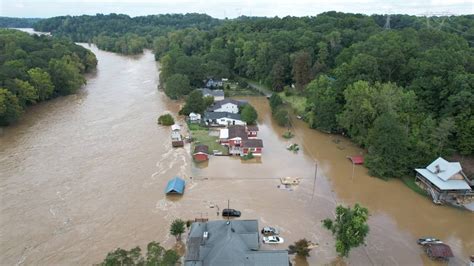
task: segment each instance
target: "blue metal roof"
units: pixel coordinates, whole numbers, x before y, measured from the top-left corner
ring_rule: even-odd
[[[179,177],[174,177],[173,179],[168,182],[165,192],[166,194],[173,193],[183,194],[184,192],[185,185],[185,181]]]

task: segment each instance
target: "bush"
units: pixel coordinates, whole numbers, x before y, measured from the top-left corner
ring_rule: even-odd
[[[254,124],[258,117],[257,111],[256,111],[254,107],[249,104],[246,104],[242,109],[241,113],[241,117],[243,121],[244,121],[248,124]]]
[[[250,152],[246,155],[242,156],[242,159],[247,160],[253,159],[254,157],[253,153],[251,152]]]
[[[278,125],[283,126],[288,126],[289,124],[289,114],[287,110],[283,108],[278,108],[274,115],[274,119],[275,119]]]
[[[289,246],[289,253],[292,254],[296,253],[298,255],[304,257],[308,257],[310,256],[309,253],[311,249],[309,247],[309,241],[305,239],[303,239],[296,241],[294,244]]]
[[[164,114],[159,117],[157,121],[159,125],[160,124],[165,126],[169,126],[174,124],[174,120],[172,116],[169,114]]]
[[[290,131],[285,132],[282,136],[283,138],[288,139],[293,138],[294,136],[294,134]]]

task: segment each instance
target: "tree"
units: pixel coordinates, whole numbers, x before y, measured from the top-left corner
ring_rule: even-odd
[[[164,92],[165,90],[166,95],[172,99],[177,99],[184,95],[188,94],[190,90],[190,84],[189,80],[187,76],[182,74],[173,74],[166,80],[165,85]]]
[[[160,246],[160,244],[156,242],[150,242],[147,246],[147,252],[146,265],[154,266],[157,265],[161,265],[166,266],[171,265],[175,265],[178,260],[179,260],[179,256],[176,251],[172,250],[167,250]]]
[[[178,261],[180,256],[173,250],[166,250],[165,248],[161,247],[159,243],[154,241],[147,244],[147,249],[146,258],[143,257],[140,247],[136,247],[128,251],[120,248],[117,249],[112,252],[109,252],[104,260],[100,265],[105,266],[127,265],[140,266],[146,265],[149,266],[166,266],[175,265]]]
[[[70,94],[74,92],[82,86],[86,82],[84,77],[81,75],[80,70],[75,62],[69,60],[65,57],[59,59],[52,59],[49,63],[49,69],[56,92],[61,95],[66,95]]]
[[[174,124],[174,120],[171,114],[164,114],[159,117],[157,121],[159,122],[157,123],[165,126],[169,126]]]
[[[205,109],[211,106],[214,102],[214,97],[212,96],[206,96],[203,98],[204,102]]]
[[[11,123],[17,120],[23,112],[23,110],[16,96],[6,89],[0,88],[0,125],[3,126],[9,125]]]
[[[183,107],[180,111],[180,114],[184,115],[188,115],[192,112],[197,113],[203,113],[206,107],[206,104],[201,91],[197,90],[195,90],[190,93],[186,99],[185,105]]]
[[[277,109],[273,116],[277,123],[279,125],[283,127],[284,126],[289,126],[289,112],[285,108],[281,107]]]
[[[141,254],[141,250],[138,246],[128,251],[120,248],[119,248],[112,252],[108,253],[105,259],[105,260],[100,264],[104,266],[127,265],[143,265],[144,260]]]
[[[292,71],[294,80],[298,89],[302,89],[308,84],[311,79],[311,68],[312,62],[311,55],[306,51],[300,51],[294,55],[293,64],[293,69]]]
[[[368,209],[365,208],[356,203],[353,209],[344,207],[340,205],[336,207],[336,218],[333,220],[328,218],[322,221],[325,228],[331,231],[336,241],[336,252],[342,257],[348,257],[351,249],[365,243],[365,239],[369,231],[369,227],[367,224],[369,213]]]
[[[170,229],[170,231],[171,235],[175,236],[177,241],[181,238],[181,234],[185,232],[185,223],[183,220],[179,219],[175,219],[172,223]]]
[[[309,100],[311,108],[311,114],[310,127],[317,128],[329,132],[334,131],[338,129],[338,125],[336,117],[342,110],[341,104],[337,101],[338,95],[336,88],[332,86],[332,83],[327,76],[322,75],[307,85],[306,90],[310,96],[308,100]]]
[[[250,125],[255,123],[258,117],[258,114],[254,107],[249,104],[246,104],[242,109],[241,113],[241,117],[243,121]]]
[[[368,139],[368,152],[365,163],[369,170],[370,174],[381,178],[402,177],[407,171],[407,166],[408,160],[407,156],[408,152],[408,139],[407,135],[394,113],[388,112],[383,114],[375,120],[373,127],[370,131]]]
[[[283,104],[283,102],[281,98],[277,93],[273,93],[270,98],[269,101],[270,106],[273,113],[277,110],[277,108]]]
[[[306,239],[301,239],[297,241],[294,244],[289,246],[289,253],[295,253],[300,256],[303,257],[308,257],[310,256],[309,252],[312,250],[309,247],[310,242]]]
[[[29,70],[28,69],[29,80],[30,78],[30,83],[36,90],[38,94],[38,98],[41,102],[42,101],[49,99],[52,95],[54,90],[54,86],[51,80],[49,73],[40,68],[33,68]]]

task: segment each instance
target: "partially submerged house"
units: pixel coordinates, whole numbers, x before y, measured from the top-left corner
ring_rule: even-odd
[[[203,96],[206,97],[212,96],[213,97],[215,102],[218,101],[224,100],[225,99],[225,95],[223,90],[214,90],[206,88],[201,88],[203,89],[197,89],[202,92]]]
[[[262,155],[263,147],[263,141],[260,139],[246,139],[248,140],[243,140],[241,146],[241,151],[240,155],[242,156],[247,155],[250,153],[251,153],[255,156],[260,156]]]
[[[251,138],[256,138],[258,133],[259,129],[257,125],[247,125],[246,129],[248,137]]]
[[[218,126],[239,125],[243,125],[247,124],[245,122],[241,120],[241,118],[240,114],[236,113],[226,112],[205,112],[204,117],[204,123],[208,126]]]
[[[179,177],[175,177],[169,181],[165,190],[165,193],[168,194],[183,194],[184,192],[185,185],[185,181]]]
[[[462,170],[461,164],[458,162],[449,162],[440,157],[424,168],[414,170],[417,172],[415,180],[417,184],[431,195],[435,203],[447,203],[468,208],[472,205],[472,201],[474,200],[473,181],[468,179]]]
[[[233,99],[223,99],[225,100],[216,101],[213,105],[209,107],[207,111],[210,112],[227,112],[237,114],[239,113],[239,107],[241,107],[247,104],[247,102],[235,100]]]
[[[182,138],[180,130],[181,130],[180,126],[176,124],[173,124],[171,127],[171,136],[172,146],[175,147],[180,147],[184,146],[184,142]]]
[[[429,244],[425,245],[425,251],[428,256],[433,259],[438,259],[447,260],[452,257],[454,257],[453,253],[450,247],[450,246],[447,245],[443,243],[432,243],[434,244]]]
[[[223,220],[217,220],[217,221],[199,222],[192,223],[188,237],[184,265],[187,266],[205,266],[238,265],[281,266],[289,266],[289,261],[288,252],[285,250],[260,250],[260,244],[261,242],[257,220],[233,220],[229,221]]]
[[[196,145],[194,149],[193,158],[196,162],[200,162],[208,160],[209,154],[209,149],[207,145]]]
[[[212,79],[212,78],[207,81],[205,86],[207,87],[205,88],[213,88],[222,87],[223,85],[223,81],[218,79]]]

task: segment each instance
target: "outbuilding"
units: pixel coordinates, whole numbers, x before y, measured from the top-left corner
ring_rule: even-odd
[[[165,193],[168,194],[183,194],[184,192],[185,185],[185,181],[179,177],[175,177],[169,181],[166,188]]]
[[[209,153],[209,149],[207,145],[196,145],[194,149],[193,158],[196,162],[200,162],[208,160]]]

